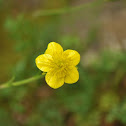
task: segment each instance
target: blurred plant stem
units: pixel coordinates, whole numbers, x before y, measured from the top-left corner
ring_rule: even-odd
[[[81,10],[82,9],[84,9],[95,6],[99,6],[100,4],[104,2],[105,1],[100,0],[96,0],[98,1],[91,2],[84,4],[81,5],[76,7],[69,7],[58,9],[43,10],[39,10],[35,12],[34,12],[32,16],[35,17],[44,16],[59,15],[67,13],[70,13]]]
[[[34,76],[33,77],[19,81],[15,82],[13,82],[13,78],[9,81],[6,83],[0,85],[0,89],[6,88],[14,86],[18,86],[30,83],[31,82],[35,81],[42,78],[43,76],[44,78],[44,74],[40,75]]]

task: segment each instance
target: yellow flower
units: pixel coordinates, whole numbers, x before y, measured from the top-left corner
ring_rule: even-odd
[[[48,85],[53,88],[55,89],[60,87],[65,83],[63,82],[70,84],[77,82],[79,78],[79,73],[76,67],[76,66],[80,61],[80,55],[77,51],[68,49],[68,50],[63,51],[63,49],[60,44],[59,44],[55,42],[50,42],[48,45],[48,47],[44,54],[38,56],[35,61],[38,68],[42,71],[47,73],[45,77],[45,79]]]

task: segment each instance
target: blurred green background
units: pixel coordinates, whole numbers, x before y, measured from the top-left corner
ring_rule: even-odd
[[[4,89],[0,89],[0,126],[126,126],[126,48],[126,0],[20,0],[0,0],[0,68],[0,84],[4,83],[14,77],[16,82],[17,81],[28,78],[42,73],[37,68],[35,64],[35,58],[44,52],[49,42],[54,41],[60,43],[64,49],[76,49],[81,55],[81,61],[78,67],[80,78],[76,84],[70,85],[65,84],[61,88],[54,90],[47,85],[44,78],[26,85],[16,87],[12,87]]]

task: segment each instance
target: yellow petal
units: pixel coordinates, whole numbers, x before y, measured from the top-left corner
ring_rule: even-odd
[[[70,62],[71,65],[76,66],[80,61],[80,55],[77,51],[73,50],[67,50],[63,52],[63,56],[67,59],[65,60],[69,60],[67,61]]]
[[[60,44],[59,44],[55,42],[51,42],[48,44],[47,51],[46,49],[45,54],[49,54],[53,56],[53,57],[57,57],[62,55],[63,51],[63,49]]]
[[[47,54],[43,54],[41,55],[40,55],[37,57],[35,61],[37,66],[41,71],[48,72],[50,69],[51,71],[52,65],[53,60],[51,55]]]
[[[46,75],[45,79],[48,85],[52,88],[56,89],[60,87],[64,84],[64,77],[58,75],[60,74],[58,73],[57,72],[53,70],[53,71],[48,72]]]
[[[77,82],[79,79],[79,73],[76,67],[74,67],[70,69],[69,70],[66,75],[65,79],[65,83],[71,84]]]

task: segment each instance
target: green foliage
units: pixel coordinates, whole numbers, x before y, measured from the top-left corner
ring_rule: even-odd
[[[35,111],[33,111],[33,112],[29,118],[28,117],[27,124],[28,126],[41,125],[50,126],[51,123],[51,126],[59,125],[62,126],[63,124],[63,119],[62,115],[60,111],[60,104],[58,107],[58,104],[56,100],[52,99],[48,99],[38,103],[38,105],[36,107]]]
[[[44,80],[42,79],[38,82],[25,86],[13,87],[1,90],[0,93],[0,126],[16,126],[20,125],[29,126],[65,126],[68,118],[67,115],[71,114],[77,126],[101,126],[101,122],[103,116],[106,116],[105,121],[113,123],[115,120],[119,120],[121,122],[126,126],[126,103],[125,99],[120,92],[125,93],[125,84],[121,84],[125,75],[126,69],[126,56],[125,52],[119,51],[110,51],[101,49],[99,52],[99,57],[88,67],[84,67],[83,64],[87,61],[82,61],[78,67],[80,75],[80,79],[76,84],[70,85],[66,84],[62,87],[56,90],[51,89],[46,85]],[[39,19],[34,19],[34,17],[28,17],[24,14],[18,14],[18,17],[7,16],[3,26],[8,34],[9,43],[11,42],[15,53],[14,57],[17,56],[16,63],[12,68],[10,74],[15,76],[15,81],[27,78],[35,75],[41,72],[36,68],[35,61],[36,57],[44,52],[49,42],[55,41],[61,44],[66,49],[74,49],[81,52],[81,57],[83,57],[84,53],[89,49],[91,45],[99,41],[99,33],[100,25],[94,23],[95,21],[91,21],[95,24],[87,31],[85,39],[80,37],[81,36],[75,34],[76,32],[69,33],[66,35],[62,34],[61,25],[62,16],[51,16],[39,17]],[[15,113],[18,116],[23,116],[23,119],[21,121],[14,117]],[[92,4],[91,9],[94,9],[93,6]],[[90,8],[87,9],[89,12]],[[12,79],[10,82],[14,80]],[[123,86],[124,88],[122,92]]]
[[[101,120],[100,115],[101,117],[100,113],[100,111],[99,113],[96,109],[95,111],[92,111],[91,114],[90,114],[85,117],[78,115],[76,116],[77,120],[77,125],[80,126],[99,126],[100,124],[100,118]],[[85,122],[85,120],[86,120],[86,121]]]
[[[9,112],[8,113],[5,109],[1,108],[0,111],[0,124],[3,126],[16,126],[17,125],[15,121],[11,118]]]
[[[4,0],[0,0],[0,9],[2,9],[3,1]]]
[[[124,98],[124,101],[121,103],[112,108],[110,112],[107,117],[107,121],[110,122],[112,122],[114,120],[119,120],[124,124],[126,124],[126,117],[125,119],[126,115],[126,102]]]
[[[72,47],[77,50],[78,49],[79,50],[80,45],[81,47],[80,38],[75,35],[70,35],[72,36],[69,35],[67,35],[60,38],[60,39],[62,46],[63,44],[64,50],[66,49],[70,49]]]
[[[105,93],[105,94],[101,96],[100,101],[100,107],[101,111],[106,111],[104,112],[108,111],[107,112],[113,108],[119,103],[119,99],[116,93],[112,92],[109,92]]]

